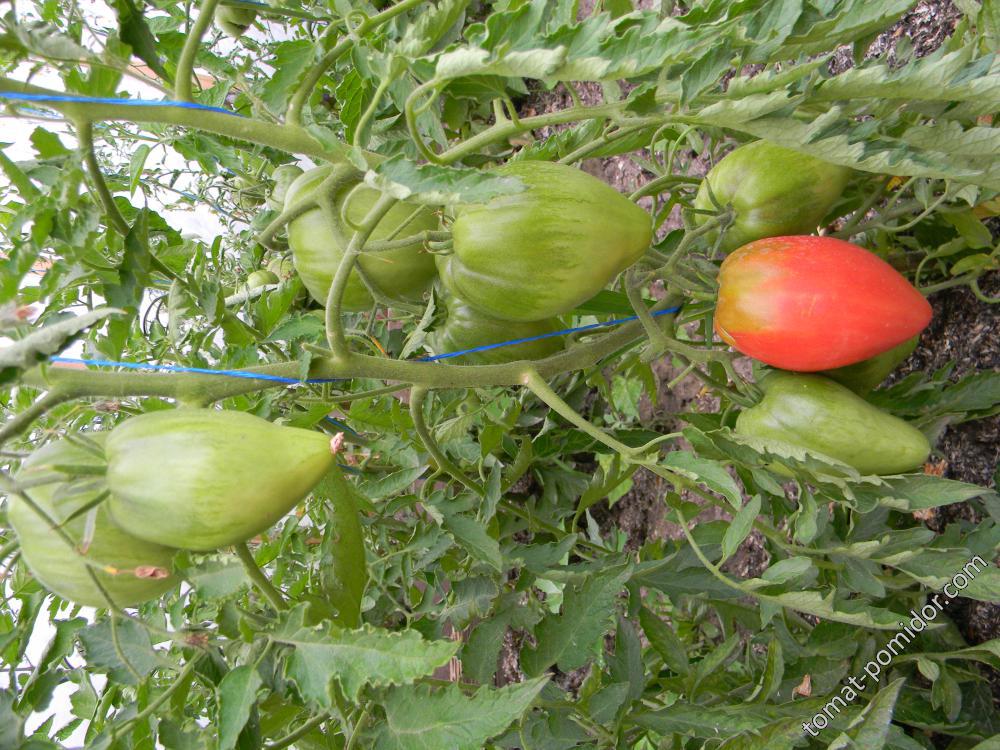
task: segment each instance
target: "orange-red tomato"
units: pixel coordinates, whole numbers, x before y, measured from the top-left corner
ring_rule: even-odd
[[[920,332],[931,321],[931,305],[906,279],[882,259],[862,248],[841,240],[815,236],[790,236],[769,238],[746,244],[727,257],[721,266],[715,327],[720,336],[737,350],[770,365],[787,370],[810,372],[850,365],[885,352]]]

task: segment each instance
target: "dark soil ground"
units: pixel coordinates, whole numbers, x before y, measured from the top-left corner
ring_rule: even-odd
[[[930,298],[934,311],[933,322],[923,334],[918,348],[895,377],[917,370],[932,371],[953,361],[955,378],[972,371],[1000,368],[1000,306],[984,304],[965,288],[944,291]],[[936,461],[946,477],[995,488],[1000,449],[1000,415],[987,419],[950,426],[936,445]],[[681,531],[665,520],[663,480],[645,471],[635,475],[633,488],[611,508],[599,504],[590,511],[603,529],[618,528],[628,535],[628,548],[636,549],[649,539],[679,537]],[[886,55],[890,63],[897,62],[897,48],[919,58],[936,50],[953,31],[962,14],[950,0],[928,0],[921,3],[873,42],[866,56]],[[661,386],[656,404],[645,402],[641,414],[644,422],[659,428],[669,425],[672,413],[689,410],[712,410],[711,396],[702,395],[699,383],[691,378],[668,391],[665,387],[677,374],[666,361],[653,366]],[[954,600],[949,613],[971,645],[1000,637],[1000,605],[961,599]],[[587,162],[584,168],[625,193],[633,192],[651,177],[626,156]],[[761,539],[752,535],[725,568],[739,576],[755,576],[769,564]],[[562,89],[535,92],[523,105],[521,114],[528,115],[558,110],[573,105],[570,96]],[[938,532],[955,519],[980,520],[968,502],[945,507],[924,521]],[[508,633],[497,679],[505,682],[518,679],[517,653],[519,645],[517,635]],[[680,163],[689,175],[702,176],[711,165],[693,153],[680,155]],[[576,87],[585,104],[602,100],[598,84],[583,84]],[[851,50],[844,48],[835,55],[830,67],[834,73],[851,67]],[[982,292],[992,296],[1000,295],[1000,273],[982,280]],[[989,675],[1000,706],[1000,674]],[[702,518],[721,517],[714,508],[707,508]],[[576,676],[568,675],[561,682],[572,688]],[[1000,220],[993,220],[994,236],[1000,237]],[[588,13],[593,2],[583,1],[581,12]],[[640,0],[639,7],[651,7],[653,0]],[[551,131],[537,131],[536,136],[544,139]]]

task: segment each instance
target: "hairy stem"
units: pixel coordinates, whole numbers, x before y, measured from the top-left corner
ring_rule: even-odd
[[[338,59],[349,51],[355,40],[350,36],[345,36],[316,63],[308,71],[291,98],[285,116],[286,123],[299,126],[304,105],[324,74]],[[395,5],[363,21],[354,31],[354,37],[360,37],[378,28],[402,13],[423,3],[425,0],[403,0]]]
[[[346,248],[335,273],[327,296],[325,321],[328,344],[336,356],[347,356],[349,352],[342,322],[342,308],[343,298],[350,275],[367,240],[381,220],[397,201],[391,195],[383,194],[372,207],[353,235]],[[320,195],[320,207],[334,227],[339,223],[338,211],[332,195]]]
[[[194,61],[202,40],[213,19],[219,0],[203,0],[198,17],[188,34],[178,60],[175,81],[175,98],[181,101],[189,102],[193,101],[193,92],[192,85]]]
[[[47,393],[39,398],[30,406],[7,421],[0,430],[0,445],[22,433],[37,419],[59,404],[73,398],[71,394],[63,392],[59,387],[52,389]]]
[[[450,476],[468,489],[481,496],[485,494],[484,488],[467,477],[460,468],[450,461],[438,445],[427,425],[424,416],[424,408],[428,391],[422,386],[413,386],[410,392],[410,412],[416,433],[436,464],[438,469]]]
[[[591,423],[562,399],[536,371],[529,369],[525,374],[523,384],[544,403],[555,412],[582,431],[626,457],[636,456],[636,449],[622,443]]]
[[[152,104],[104,103],[100,101],[45,101],[44,106],[59,112],[76,121],[121,121],[173,125],[203,131],[271,147],[288,153],[301,154],[325,161],[343,161],[345,152],[335,146],[331,148],[319,142],[303,128],[292,125],[279,125],[210,109]],[[57,97],[66,97],[64,92],[50,90],[5,77],[0,77],[0,91],[26,93]]]
[[[282,593],[273,585],[257,564],[253,555],[245,543],[235,545],[236,553],[243,565],[248,576],[262,594],[275,609],[279,611],[287,609],[287,604]]]
[[[293,744],[298,740],[304,737],[330,719],[331,717],[329,713],[322,713],[311,718],[299,727],[288,734],[264,746],[264,750],[281,750]]]
[[[286,208],[265,227],[258,235],[256,239],[262,246],[271,247],[275,236],[279,231],[289,223],[300,216],[317,207],[317,203],[311,195],[309,198],[300,201],[291,206]]]
[[[89,121],[80,121],[77,127],[79,145],[99,199],[113,228],[124,236],[130,231],[129,225],[115,205],[113,196],[107,185],[96,157],[93,136],[93,124]]]
[[[178,689],[184,685],[188,677],[194,670],[201,658],[200,654],[194,658],[189,660],[164,691],[143,710],[120,725],[114,727],[110,734],[110,738],[112,742],[123,735],[126,730],[147,719],[155,713],[174,693]]]

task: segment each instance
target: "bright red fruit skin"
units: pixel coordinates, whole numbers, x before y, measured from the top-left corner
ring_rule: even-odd
[[[925,329],[932,315],[930,304],[906,279],[882,259],[862,248],[842,240],[815,236],[790,236],[769,238],[749,243],[728,256],[721,266],[715,328],[721,338],[742,353],[780,369],[810,372],[850,365],[885,352]]]

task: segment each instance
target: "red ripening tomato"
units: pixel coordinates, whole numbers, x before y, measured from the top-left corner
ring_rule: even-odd
[[[875,254],[843,240],[816,236],[791,236],[762,239],[745,245],[726,258],[721,267],[715,329],[724,340],[740,352],[780,369],[811,372],[854,364],[887,351],[920,332],[929,323],[932,312],[928,301],[899,273]]]

